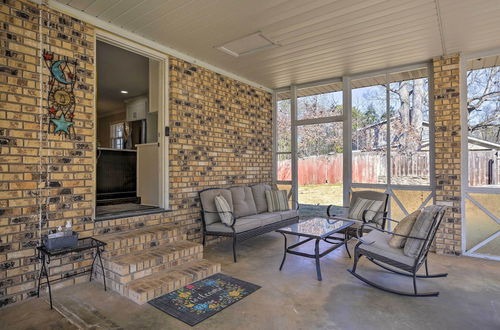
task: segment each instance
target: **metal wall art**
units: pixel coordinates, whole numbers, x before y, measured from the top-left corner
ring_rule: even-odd
[[[43,50],[43,58],[45,63],[51,74],[48,82],[49,88],[47,100],[47,104],[49,115],[49,126],[48,130],[60,135],[64,133],[67,137],[72,138],[76,137],[73,118],[74,120],[75,103],[74,88],[76,80],[76,72],[77,60],[69,60],[65,57],[61,59],[55,59],[54,53]]]

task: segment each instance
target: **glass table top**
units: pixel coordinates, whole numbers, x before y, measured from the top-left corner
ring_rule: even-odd
[[[310,219],[278,229],[277,232],[302,236],[315,237],[322,238],[327,237],[354,224],[354,222],[350,221],[335,219],[331,219],[325,218],[318,217]]]

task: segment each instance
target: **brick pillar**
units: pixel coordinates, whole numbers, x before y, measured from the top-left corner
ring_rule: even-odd
[[[435,123],[435,154],[436,188],[436,204],[448,206],[448,210],[441,226],[436,236],[436,252],[442,254],[461,254],[461,146],[460,111],[460,88],[459,55],[455,54],[433,59],[434,95]]]

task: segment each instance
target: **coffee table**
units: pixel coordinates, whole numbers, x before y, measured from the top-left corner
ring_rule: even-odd
[[[347,236],[346,231],[342,232],[343,237],[335,237],[333,235],[353,225],[355,222],[343,220],[316,217],[285,227],[281,228],[275,231],[281,233],[284,237],[284,255],[279,270],[282,270],[287,254],[291,254],[315,259],[316,265],[317,278],[320,282],[322,279],[320,264],[320,258],[326,255],[339,247],[343,246]],[[314,254],[297,251],[295,249],[304,244],[315,239],[315,245]],[[301,237],[306,237],[306,239],[290,246],[287,246],[287,235],[291,235]],[[320,242],[322,241],[333,245],[320,253]]]

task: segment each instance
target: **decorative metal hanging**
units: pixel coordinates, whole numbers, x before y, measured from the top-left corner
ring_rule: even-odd
[[[51,74],[48,82],[49,88],[47,100],[48,109],[50,121],[48,130],[60,135],[64,133],[68,138],[75,138],[76,136],[74,125],[75,98],[74,93],[74,87],[77,80],[76,74],[77,60],[70,60],[66,57],[56,60],[53,52],[43,51],[43,58],[45,63]]]

